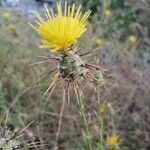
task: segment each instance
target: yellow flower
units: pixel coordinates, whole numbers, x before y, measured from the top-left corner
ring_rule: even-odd
[[[8,26],[7,24],[7,29],[11,31],[14,31],[16,29],[16,25],[14,24],[9,24]]]
[[[105,12],[105,16],[110,17],[112,14],[110,10],[105,10],[104,14]]]
[[[82,14],[81,7],[80,5],[76,11],[75,10],[75,5],[74,3],[71,7],[67,5],[66,1],[64,11],[62,11],[62,7],[60,2],[58,2],[57,5],[57,14],[54,14],[53,10],[51,9],[50,8],[50,12],[46,6],[45,5],[46,15],[47,19],[45,20],[41,17],[37,11],[35,11],[35,15],[37,18],[38,19],[34,21],[38,24],[34,26],[33,25],[29,23],[38,33],[43,39],[42,42],[43,43],[39,46],[42,48],[51,48],[52,51],[55,52],[62,50],[63,51],[64,49],[64,51],[69,47],[77,42],[77,39],[81,37],[82,34],[86,31],[86,27],[85,23],[90,14],[91,11],[90,10]]]
[[[112,104],[113,103],[109,102],[108,101],[107,106],[112,109]]]
[[[104,39],[100,38],[99,37],[96,41],[96,43],[99,47],[100,46],[104,44]]]
[[[113,133],[112,135],[107,137],[106,141],[106,145],[107,144],[109,148],[113,148],[117,146],[119,144],[120,140],[120,136],[116,134]]]
[[[100,113],[104,113],[105,111],[105,106],[106,105],[102,104],[99,109],[99,110]]]
[[[128,37],[128,41],[134,44],[137,40],[136,36],[132,35]]]
[[[10,13],[6,11],[4,13],[3,11],[3,15],[2,13],[3,18],[9,18],[10,17]]]

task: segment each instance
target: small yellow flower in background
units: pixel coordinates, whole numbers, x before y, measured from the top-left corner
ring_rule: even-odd
[[[102,103],[100,106],[99,111],[100,113],[104,113],[106,108],[104,107],[106,107],[106,103]]]
[[[10,17],[10,13],[6,11],[4,13],[3,11],[2,17],[5,18],[9,18]]]
[[[104,12],[105,16],[110,17],[112,14],[110,10],[105,10]]]
[[[104,39],[102,38],[97,38],[96,40],[96,44],[99,46],[103,45],[104,43]]]
[[[85,23],[91,12],[90,10],[82,14],[81,7],[80,5],[76,11],[75,8],[75,4],[73,4],[70,8],[65,1],[65,4],[64,11],[62,11],[62,7],[60,2],[58,2],[57,5],[57,14],[54,14],[53,10],[51,9],[50,8],[50,12],[46,6],[45,5],[46,15],[47,19],[45,20],[40,16],[38,12],[35,11],[35,15],[37,18],[38,19],[34,21],[38,24],[37,25],[33,25],[29,23],[39,34],[43,39],[42,42],[43,43],[39,46],[42,48],[51,48],[51,51],[56,52],[63,50],[61,51],[66,51],[66,49],[77,42],[77,41],[86,30],[86,25]]]
[[[132,35],[131,34],[128,38],[128,41],[133,44],[137,41],[137,40],[136,36]]]
[[[101,105],[99,111],[100,113],[104,113],[105,112],[105,108],[104,105]]]
[[[12,31],[16,30],[16,25],[12,23],[7,25],[7,29],[10,31]]]
[[[116,134],[113,133],[113,134],[107,137],[106,140],[106,144],[107,144],[109,148],[115,148],[120,142],[120,136]]]
[[[107,106],[112,109],[112,104],[113,103],[109,102],[108,101]]]

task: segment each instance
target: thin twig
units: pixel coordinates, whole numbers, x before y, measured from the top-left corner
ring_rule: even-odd
[[[60,116],[58,129],[56,135],[56,139],[55,140],[56,144],[57,144],[60,134],[62,122],[63,115],[66,101],[66,91],[67,90],[63,89],[63,99],[61,108],[60,112]],[[54,146],[57,147],[57,146],[58,145]]]

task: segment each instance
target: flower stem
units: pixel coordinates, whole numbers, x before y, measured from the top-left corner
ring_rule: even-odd
[[[87,145],[89,150],[93,150],[92,146],[92,142],[91,138],[90,129],[89,123],[86,117],[85,107],[83,99],[83,97],[81,89],[77,86],[74,88],[78,104],[79,108],[79,113],[82,120],[84,124],[86,136],[86,145]]]
[[[102,118],[102,114],[100,111],[97,116],[98,120],[99,127],[100,129],[100,133],[99,137],[100,141],[100,146],[98,147],[101,147],[97,149],[104,150],[103,139],[104,125],[103,116]],[[100,97],[100,93],[99,95],[100,91],[100,87],[98,85],[97,89],[98,93],[97,95],[98,103],[99,108],[101,106]]]

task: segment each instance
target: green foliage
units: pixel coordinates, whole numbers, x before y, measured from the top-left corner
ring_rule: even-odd
[[[109,30],[111,29],[112,31],[116,31],[120,28],[128,28],[129,30],[130,25],[135,22],[136,22],[136,13],[130,6],[126,4],[125,0],[112,0],[109,7],[113,14],[111,18],[109,19],[107,23]]]
[[[78,1],[74,0],[68,1],[71,3],[76,3],[77,5],[81,4],[82,6],[83,11],[85,11],[89,9],[92,11],[91,16],[93,16],[98,13],[99,13],[99,7],[103,6],[102,5],[102,0],[93,0],[95,1],[91,0],[86,1],[88,0],[82,0]]]
[[[114,16],[107,21],[106,24],[108,26],[108,30],[115,31],[119,30],[121,28],[128,28],[128,31],[130,26],[130,25],[134,23],[136,20],[136,15],[134,11],[130,9],[125,10],[127,11],[122,11],[121,14]]]
[[[110,6],[113,10],[116,9],[121,8],[125,8],[125,0],[111,0]]]
[[[2,88],[2,85],[0,81],[0,110],[5,108],[6,106],[6,102]]]
[[[79,2],[74,0],[69,1],[72,3],[74,3],[72,2],[78,3],[80,2],[83,8],[83,10],[91,9],[92,13],[90,19],[91,23],[94,24],[102,26],[105,28],[106,32],[111,33],[111,36],[109,33],[109,36],[110,38],[113,33],[115,34],[119,31],[121,30],[122,34],[118,36],[124,36],[127,32],[132,34],[135,31],[131,29],[131,26],[136,23],[142,26],[147,29],[149,36],[150,34],[150,26],[149,22],[147,22],[149,19],[149,0],[142,2],[139,0],[132,0],[131,2],[128,0],[107,0],[108,4],[103,4],[106,3],[106,0],[80,0]],[[106,16],[104,15],[107,10],[111,13],[110,16]],[[144,5],[147,6],[147,9],[144,9]],[[108,5],[104,7],[104,5]]]

